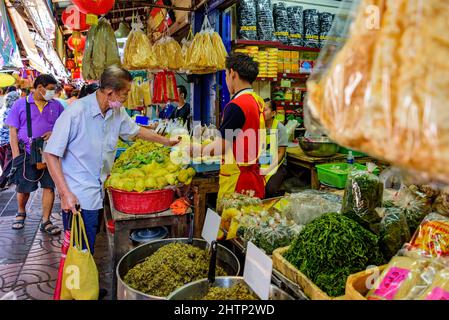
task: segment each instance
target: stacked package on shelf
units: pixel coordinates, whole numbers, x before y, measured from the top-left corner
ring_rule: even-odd
[[[248,51],[248,55],[253,58],[257,61],[259,51],[259,47],[257,46],[247,46],[244,48]]]
[[[276,78],[278,73],[278,54],[279,50],[276,48],[269,48],[264,51],[259,51],[258,55],[259,69],[259,76],[257,77],[264,78]]]
[[[334,17],[334,15],[330,13],[326,12],[321,12],[320,14],[319,12],[319,17],[320,33],[319,31],[320,48],[322,48],[325,42],[329,39],[328,35],[331,30]]]
[[[278,57],[279,49],[275,48],[269,48],[265,50],[268,52],[268,61],[267,65],[268,69],[268,77],[272,78],[276,78],[278,73]]]
[[[264,78],[268,77],[268,51],[260,51],[258,54],[259,69],[259,73],[258,77],[260,78]]]
[[[305,35],[304,46],[310,48],[319,48],[319,35],[320,31],[319,16],[320,18],[318,11],[315,9],[307,9],[303,11],[304,33]]]

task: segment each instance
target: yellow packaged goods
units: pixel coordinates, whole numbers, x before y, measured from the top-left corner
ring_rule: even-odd
[[[156,67],[156,62],[150,41],[146,34],[142,31],[137,29],[133,29],[129,35],[125,46],[124,53],[124,67],[131,70],[134,69],[151,69]]]
[[[143,95],[144,106],[150,106],[152,103],[151,91],[150,84],[148,81],[146,81],[142,83],[140,87]]]
[[[418,228],[409,244],[406,244],[404,248],[404,254],[412,257],[449,258],[449,218],[436,213],[432,213],[427,215]]]
[[[437,0],[362,0],[359,5],[346,42],[331,60],[323,56],[319,64],[327,67],[308,82],[308,99],[309,115],[320,124],[323,131],[339,144],[368,153],[372,156],[384,159],[388,162],[429,180],[440,180],[449,184],[449,110],[447,103],[449,96],[449,44],[448,21],[449,9],[447,1]],[[381,10],[378,14],[380,27],[372,28],[367,25],[367,8],[373,5]],[[340,92],[347,92],[345,98],[341,100]]]
[[[177,41],[170,37],[163,37],[155,43],[154,47],[154,51],[158,67],[162,69],[178,70],[182,68],[184,64],[184,61],[182,53],[182,49],[180,45]]]
[[[429,264],[429,260],[423,259],[415,259],[407,257],[395,256],[390,262],[379,278],[375,281],[373,289],[370,290],[367,296],[367,300],[399,300],[407,298],[412,290],[421,280],[420,276]]]
[[[225,69],[225,62],[227,53],[222,40],[218,33],[214,31],[209,22],[206,15],[202,28],[200,32],[196,34],[190,47],[187,54],[187,65],[184,67],[191,72],[199,74],[210,73]]]
[[[441,269],[436,275],[432,283],[424,292],[417,300],[449,300],[449,269]]]

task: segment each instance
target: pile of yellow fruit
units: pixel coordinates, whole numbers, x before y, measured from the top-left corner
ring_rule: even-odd
[[[127,191],[143,192],[149,190],[159,190],[169,186],[174,186],[180,184],[190,184],[196,173],[193,168],[185,168],[170,161],[170,149],[159,144],[138,140],[118,158],[113,167],[112,172],[106,183],[105,187],[109,187],[120,190]]]

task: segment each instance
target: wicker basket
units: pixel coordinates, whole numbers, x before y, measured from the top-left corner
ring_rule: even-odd
[[[338,297],[331,297],[324,292],[317,286],[306,276],[297,269],[282,256],[287,251],[289,247],[284,247],[277,249],[273,252],[273,267],[281,273],[287,278],[300,286],[307,297],[312,300],[345,300],[345,295]]]
[[[345,293],[346,299],[351,300],[367,300],[366,296],[369,290],[366,285],[366,282],[368,278],[376,273],[380,276],[387,266],[388,265],[384,265],[377,268],[373,268],[366,270],[360,272],[355,274],[350,275],[347,280]]]

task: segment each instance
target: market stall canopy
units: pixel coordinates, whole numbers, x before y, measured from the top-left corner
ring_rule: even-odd
[[[20,55],[19,49],[17,45],[10,21],[6,11],[5,3],[2,1],[0,1],[0,48],[3,48],[0,52],[0,68],[6,66],[10,66],[20,68],[24,66],[21,60]]]
[[[42,73],[46,73],[49,71],[47,67],[45,62],[40,55],[35,45],[27,25],[21,15],[17,12],[16,8],[12,6],[8,6],[8,11],[13,22],[15,26],[15,30],[19,37],[25,50],[30,63],[31,67]]]

